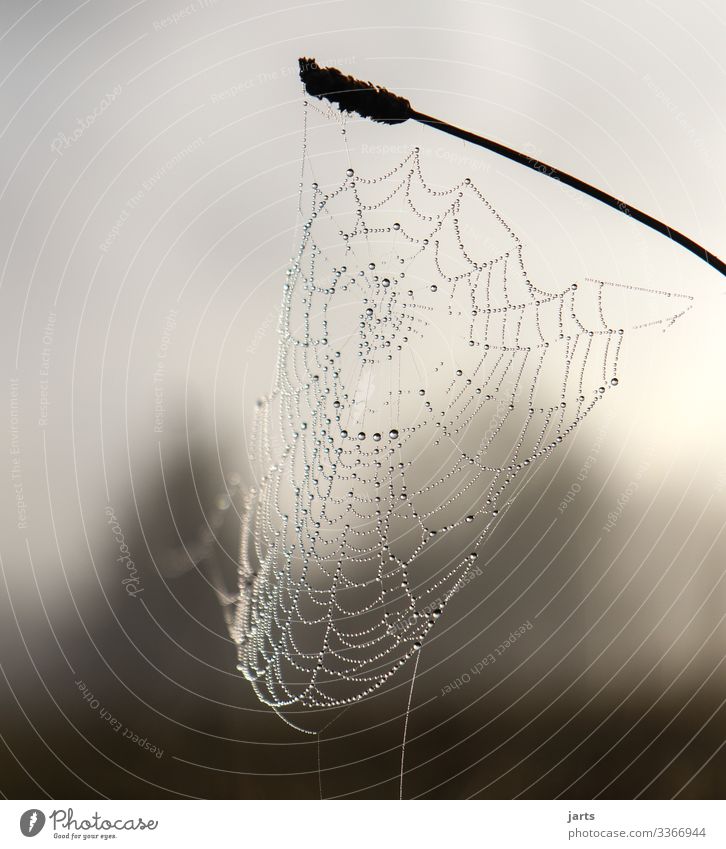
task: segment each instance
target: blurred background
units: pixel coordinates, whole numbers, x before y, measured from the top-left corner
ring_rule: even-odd
[[[255,401],[272,383],[280,290],[295,241],[302,132],[297,56],[308,55],[408,96],[419,110],[479,132],[578,176],[667,222],[723,258],[725,254],[723,11],[718,4],[518,2],[278,3],[158,0],[127,5],[5,0],[0,18],[0,295],[7,408],[0,544],[0,792],[8,798],[283,797],[396,797],[410,669],[377,696],[333,718],[318,739],[297,733],[261,704],[239,672],[207,566],[193,563],[214,530],[215,560],[234,571],[237,502],[220,513],[230,482],[242,492],[253,483],[247,445]],[[724,279],[693,256],[602,205],[575,197],[550,180],[421,126],[376,127],[367,154],[373,172],[396,145],[420,145],[432,182],[443,185],[468,172],[524,242],[530,276],[550,290],[589,277],[693,295],[694,308],[667,333],[643,333],[625,351],[620,383],[526,488],[480,554],[481,574],[456,596],[422,651],[409,721],[404,795],[455,798],[723,797],[724,787],[726,609],[724,511],[726,507]],[[471,671],[507,639],[512,644],[476,675]]]

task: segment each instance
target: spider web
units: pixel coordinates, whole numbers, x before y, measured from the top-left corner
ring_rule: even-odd
[[[418,652],[454,593],[468,582],[483,543],[534,469],[556,451],[618,382],[621,351],[629,334],[647,327],[666,329],[690,307],[690,297],[586,278],[549,292],[528,277],[521,241],[472,180],[464,176],[448,187],[434,187],[424,177],[426,155],[416,147],[402,152],[352,143],[358,124],[333,110],[306,103],[300,196],[300,246],[286,275],[279,320],[279,344],[271,393],[259,402],[250,450],[258,483],[245,500],[237,600],[230,628],[238,649],[238,665],[262,702],[280,711],[325,708],[353,703],[375,692]]]

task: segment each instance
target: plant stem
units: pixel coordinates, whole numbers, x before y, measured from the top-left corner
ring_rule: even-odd
[[[580,191],[598,200],[666,236],[703,260],[726,277],[726,263],[693,240],[664,223],[605,192],[569,174],[531,157],[498,143],[419,112],[411,110],[410,118],[487,149]]]

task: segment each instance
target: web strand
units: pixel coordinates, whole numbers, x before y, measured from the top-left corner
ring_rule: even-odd
[[[310,105],[306,110],[300,202],[302,239],[283,288],[272,392],[258,403],[251,453],[259,483],[245,500],[238,598],[231,632],[238,648],[239,666],[262,702],[280,711],[312,711],[351,704],[375,693],[417,654],[451,599],[477,573],[479,550],[534,468],[553,455],[620,380],[621,350],[630,333],[647,327],[666,329],[690,308],[690,297],[590,279],[546,291],[529,278],[519,237],[469,177],[443,188],[427,183],[422,152],[415,147],[378,173],[349,144],[348,126],[338,113]],[[322,158],[312,153],[309,133],[313,115],[326,134]],[[629,322],[619,319],[625,299]]]

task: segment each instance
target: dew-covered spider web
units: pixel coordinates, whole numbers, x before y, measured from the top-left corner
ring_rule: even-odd
[[[270,394],[259,402],[250,449],[258,485],[246,498],[237,600],[230,624],[241,670],[261,700],[282,713],[348,705],[376,692],[419,651],[457,590],[465,585],[491,530],[534,470],[568,441],[584,418],[621,382],[621,352],[630,335],[645,328],[666,329],[690,307],[690,297],[594,279],[567,280],[546,289],[528,275],[522,242],[473,179],[455,176],[447,187],[429,182],[426,151],[355,142],[360,123],[324,106],[306,103],[300,196],[299,248],[289,268],[280,307],[278,351]],[[395,129],[366,125],[366,139],[391,139]]]

